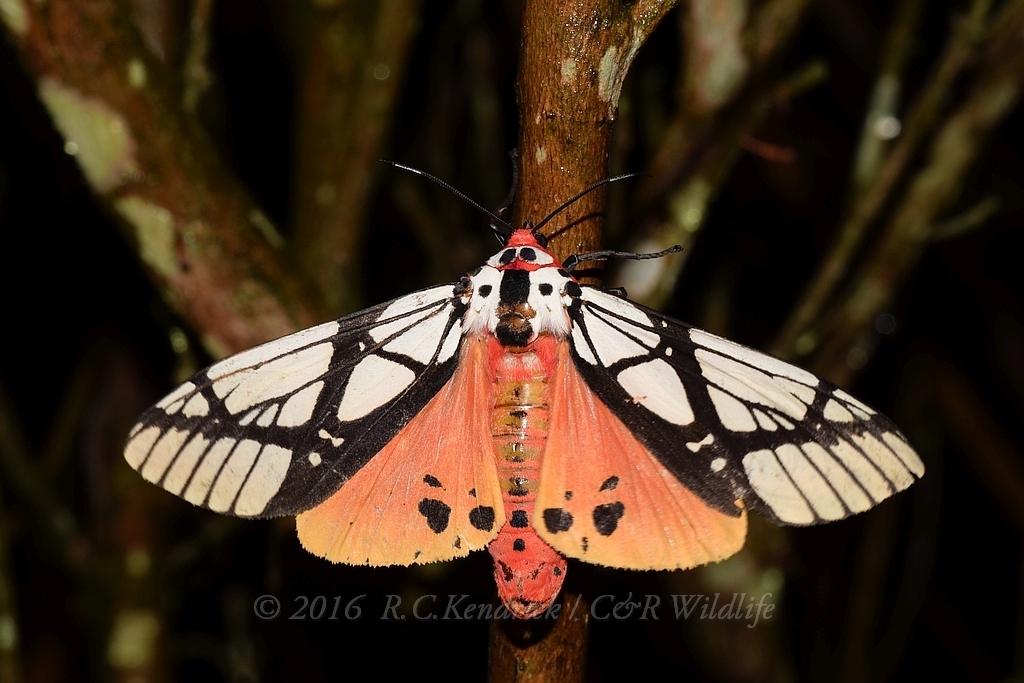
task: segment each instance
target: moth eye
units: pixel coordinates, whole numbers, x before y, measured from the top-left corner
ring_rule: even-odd
[[[576,282],[570,281],[565,284],[564,293],[569,296],[574,298],[578,298],[582,296],[582,288]]]
[[[503,253],[499,259],[499,264],[509,264],[515,259],[516,255],[516,249],[506,249]]]
[[[525,247],[520,249],[519,254],[520,259],[526,261],[531,262],[535,261],[537,257],[536,252],[533,248]]]
[[[490,294],[492,290],[492,285],[484,285],[480,286],[478,290],[478,294],[482,297],[486,297]]]

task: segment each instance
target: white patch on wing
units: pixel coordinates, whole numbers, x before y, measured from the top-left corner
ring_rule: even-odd
[[[125,450],[125,457],[127,461],[132,468],[137,470],[149,454],[152,447],[161,432],[161,428],[153,426],[137,432],[130,440],[127,444]]]
[[[185,403],[185,399],[183,398],[172,403],[165,408],[165,412],[169,415],[176,414],[182,408]]]
[[[611,325],[584,308],[584,319],[590,338],[598,357],[603,365],[609,366],[620,360],[649,354],[648,349],[628,337],[617,328]]]
[[[308,454],[307,458],[312,467],[317,467],[322,463],[322,459],[319,453],[315,452],[312,452]]]
[[[894,492],[892,488],[875,466],[872,465],[864,455],[845,439],[839,439],[836,445],[830,447],[830,450],[851,473],[873,499],[875,504],[887,498]]]
[[[826,419],[831,421],[844,423],[853,422],[854,418],[853,414],[840,403],[833,399],[829,399],[824,408],[823,414]]]
[[[833,491],[829,484],[808,460],[800,448],[793,444],[784,444],[775,449],[775,453],[797,487],[809,503],[818,517],[829,521],[843,518],[847,515],[842,504]]]
[[[767,374],[730,358],[702,349],[696,349],[695,354],[705,378],[739,399],[772,407],[798,420],[802,420],[806,414],[808,406],[797,398],[774,378]]]
[[[694,414],[683,385],[673,368],[660,358],[629,367],[621,371],[617,377],[619,383],[634,400],[663,419],[675,425],[687,425],[693,422]]]
[[[723,457],[719,457],[712,460],[710,464],[710,467],[713,472],[720,472],[726,466],[726,461]]]
[[[743,466],[752,487],[757,494],[772,510],[780,520],[793,524],[810,524],[814,522],[814,514],[801,495],[772,451],[766,449],[749,453],[743,457]]]
[[[627,320],[612,319],[612,324],[622,329],[645,345],[651,348],[657,347],[661,340],[661,336],[652,331],[653,324],[647,314],[630,302],[626,300],[591,287],[584,287],[582,299],[602,308],[609,312]],[[587,321],[589,326],[591,317],[588,317]],[[626,321],[632,321],[638,324],[632,324]],[[611,317],[606,312],[604,317]],[[587,311],[584,305],[583,310]]]
[[[837,397],[852,407],[859,408],[864,413],[869,416],[877,412],[841,389],[835,389],[833,392],[833,396]],[[862,419],[867,419],[866,417]]]
[[[261,408],[254,408],[243,416],[239,421],[239,425],[243,426],[247,426],[252,423],[259,414],[261,412]]]
[[[236,443],[236,439],[228,438],[221,438],[214,442],[203,458],[191,479],[183,496],[187,501],[197,505],[202,505],[211,486],[225,459]]]
[[[236,414],[269,400],[289,394],[303,386],[315,381],[327,372],[334,350],[333,345],[329,343],[322,343],[273,360],[257,368],[240,371],[229,379],[242,378],[226,397],[224,404],[230,414]],[[224,396],[217,387],[225,379],[213,383],[213,389],[218,396]]]
[[[572,332],[572,337],[573,347],[577,355],[585,361],[592,365],[596,365],[597,361],[583,333],[582,328],[578,326],[574,326]]]
[[[457,352],[462,336],[462,320],[456,320],[449,331],[442,345],[437,358],[437,363],[442,363],[450,359]]]
[[[292,451],[273,444],[266,444],[260,452],[253,468],[239,493],[234,508],[234,514],[244,517],[254,516],[263,512],[269,502],[279,490],[285,478],[291,461]]]
[[[685,445],[692,452],[697,453],[704,445],[710,445],[714,443],[714,436],[710,433],[698,442],[689,442]],[[712,467],[714,470],[714,463],[712,463]]]
[[[376,321],[380,324],[368,332],[375,342],[379,342],[436,313],[447,306],[440,305],[452,298],[453,290],[452,285],[442,285],[430,289],[408,295],[400,298],[391,303],[380,315]]]
[[[854,442],[883,473],[898,492],[907,488],[914,482],[914,478],[900,460],[890,448],[869,433],[865,432],[851,437]]]
[[[360,418],[389,402],[410,386],[416,378],[415,373],[404,365],[373,355],[368,355],[354,368],[345,390],[337,415],[340,421],[347,422]]]
[[[427,311],[424,316],[416,315],[420,319],[415,326],[400,333],[383,347],[385,351],[406,356],[425,365],[431,362],[442,343],[444,333],[450,319],[451,305]],[[369,330],[369,334],[375,341],[380,342],[404,327],[410,322],[410,317]]]
[[[796,382],[784,377],[775,377],[775,381],[781,385],[805,404],[809,405],[813,403],[816,397],[817,393],[815,389],[804,384]]]
[[[211,491],[208,502],[209,509],[218,512],[225,512],[229,509],[252,467],[262,446],[259,442],[249,439],[240,441],[221,470]]]
[[[190,394],[197,387],[193,382],[186,382],[179,386],[157,403],[156,406],[166,411],[167,408]]]
[[[257,425],[263,427],[268,427],[273,424],[273,421],[280,407],[279,403],[273,403],[260,414],[256,422]]]
[[[215,364],[207,370],[207,377],[212,380],[225,379],[237,371],[249,369],[266,361],[291,354],[295,350],[335,336],[339,330],[338,322],[331,321],[278,339],[237,354]],[[223,398],[224,394],[217,393],[218,397]]]
[[[713,386],[708,386],[708,392],[720,420],[725,428],[735,432],[750,432],[757,430],[757,424],[747,407],[730,395],[723,392]]]
[[[815,387],[819,385],[819,380],[814,374],[766,354],[698,329],[690,329],[690,338],[694,343],[719,352],[744,363],[754,366],[774,375],[790,378],[808,386]]]
[[[294,427],[303,425],[310,420],[321,392],[325,385],[323,381],[318,381],[305,388],[293,395],[285,402],[277,419],[277,425],[284,427]]]
[[[918,455],[901,436],[892,432],[887,432],[882,435],[883,440],[895,453],[909,470],[918,477],[923,476],[925,469],[923,462]]]
[[[153,447],[150,456],[140,471],[140,473],[146,480],[154,483],[158,482],[190,434],[189,431],[170,428]]]
[[[780,415],[772,415],[785,429],[789,430],[793,430],[795,427],[795,425],[784,418]]]
[[[206,416],[209,412],[209,403],[201,393],[197,393],[183,405],[183,414],[188,417]]]
[[[164,478],[162,484],[163,488],[172,493],[180,496],[201,457],[211,443],[201,434],[196,434],[181,451]]]
[[[670,347],[666,347],[665,352],[666,357],[671,357],[673,353],[673,349]]]
[[[344,443],[345,439],[341,437],[333,437],[326,429],[321,429],[318,434],[323,439],[331,441],[332,445],[336,447],[340,447]]]
[[[848,471],[844,468],[819,444],[815,442],[809,442],[802,445],[801,448],[811,461],[829,482],[852,513],[858,513],[869,509],[873,504],[862,488],[853,478]]]
[[[775,431],[778,429],[778,425],[768,415],[761,411],[753,408],[752,412],[759,426],[766,431]]]

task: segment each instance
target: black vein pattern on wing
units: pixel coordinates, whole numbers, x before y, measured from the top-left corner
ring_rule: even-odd
[[[600,362],[592,365],[575,350],[575,341],[570,338],[575,363],[588,385],[667,469],[708,504],[726,514],[739,515],[735,500],[741,499],[745,507],[780,524],[786,524],[751,488],[742,463],[743,455],[763,449],[774,449],[787,444],[820,443],[828,450],[841,439],[854,448],[888,485],[890,494],[896,491],[894,484],[851,436],[868,433],[883,443],[883,433],[901,434],[886,416],[876,412],[867,420],[842,423],[825,419],[823,409],[837,387],[820,378],[814,388],[816,395],[803,420],[798,420],[766,405],[751,402],[718,387],[723,393],[729,393],[749,409],[756,409],[774,418],[779,417],[795,426],[787,430],[780,423],[775,431],[735,432],[724,427],[708,392],[709,382],[703,375],[694,351],[706,348],[689,340],[691,326],[632,302],[618,300],[640,311],[652,321],[651,326],[623,316],[592,301],[577,299],[569,309],[574,325],[580,326],[593,358],[600,358],[587,326],[586,315],[593,315],[648,351],[645,355],[621,359],[607,367]],[[695,418],[688,426],[670,423],[637,403],[615,378],[625,369],[655,359],[662,359],[675,370],[685,389]],[[807,462],[812,465],[843,507],[847,516],[853,513],[827,476],[808,457]],[[630,325],[655,334],[661,339],[653,350],[629,330]],[[870,500],[874,500],[855,474],[838,458],[833,458]],[[710,433],[715,440],[693,452],[683,444],[701,442]],[[813,513],[814,506],[792,476],[787,476]],[[730,359],[767,375],[772,373],[729,355]],[[715,473],[710,465],[716,458],[723,458],[727,465]],[[815,513],[815,523],[825,521]],[[710,352],[722,355],[719,351],[709,348]]]
[[[201,463],[214,441],[222,438],[251,439],[263,444],[274,444],[292,451],[291,461],[282,484],[258,518],[298,514],[323,502],[389,442],[426,404],[453,375],[459,356],[459,350],[442,363],[437,360],[445,339],[464,314],[465,306],[457,296],[451,295],[385,319],[378,319],[379,315],[397,301],[436,289],[432,287],[338,319],[339,330],[332,338],[316,340],[236,371],[253,370],[277,359],[329,341],[334,346],[328,370],[286,395],[257,402],[234,416],[228,412],[222,400],[216,396],[206,368],[189,379],[197,387],[188,397],[201,392],[210,406],[208,415],[188,418],[179,411],[171,416],[155,405],[140,417],[141,427],[159,426],[162,433],[172,428],[188,430],[192,434],[200,433],[211,442],[196,463]],[[338,409],[353,369],[370,354],[408,367],[416,378],[394,397],[362,417],[347,423],[337,420]],[[245,425],[238,423],[246,413],[264,408],[271,403],[283,404],[291,396],[318,381],[325,382],[309,420],[297,427],[259,426],[254,420]],[[402,354],[385,351],[383,347],[422,324],[445,312],[448,319],[429,362],[424,364]],[[417,317],[409,324],[377,342],[368,334],[370,330],[408,317]],[[230,452],[221,462],[221,470],[230,460]],[[320,461],[314,463],[308,458],[315,452]],[[435,313],[421,317],[415,316],[429,310]],[[141,472],[149,455],[137,467]],[[173,468],[173,460],[167,467],[164,476]],[[187,440],[179,450],[178,455],[186,448]],[[321,429],[330,436],[320,436]],[[210,485],[207,500],[214,487]]]

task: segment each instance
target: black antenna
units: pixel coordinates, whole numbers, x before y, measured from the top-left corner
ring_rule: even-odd
[[[418,175],[428,179],[485,214],[491,219],[491,228],[503,245],[507,238],[514,230],[510,224],[463,193],[448,183],[429,173],[413,167],[407,166],[388,160],[381,159],[380,162]]]
[[[673,245],[675,246],[659,252],[639,254],[630,252],[623,252],[607,250],[580,254],[575,254],[571,255],[563,262],[562,267],[571,273],[581,262],[595,260],[607,260],[614,257],[630,259],[631,260],[643,260],[659,258],[684,251],[682,245]]]
[[[622,180],[638,177],[640,174],[630,173],[604,179],[591,185],[561,205],[553,211],[538,224],[532,228],[532,232],[536,235],[542,227],[559,213],[567,208],[580,199],[601,186]]]

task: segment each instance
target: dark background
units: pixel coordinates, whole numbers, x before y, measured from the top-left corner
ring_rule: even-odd
[[[997,129],[950,216],[996,196],[999,211],[971,231],[930,245],[892,304],[868,364],[855,377],[850,390],[903,426],[929,468],[924,480],[874,511],[825,527],[780,532],[756,523],[742,569],[757,585],[774,587],[775,613],[751,634],[672,618],[669,594],[714,592],[717,579],[610,570],[571,561],[565,590],[593,597],[661,595],[661,620],[594,621],[589,652],[588,680],[841,680],[856,668],[868,679],[1018,680],[1024,671],[1020,526],[997,490],[1002,483],[1016,498],[1024,400],[1024,317],[1021,313],[1021,113],[1019,109]],[[17,51],[6,41],[0,49],[0,287],[3,305],[0,376],[11,417],[53,489],[92,545],[77,552],[98,558],[119,530],[105,527],[119,477],[133,476],[118,455],[133,415],[174,387],[184,365],[196,369],[210,361],[185,325],[163,304],[134,253],[92,195],[21,68]],[[291,522],[224,522],[152,488],[165,537],[151,567],[162,587],[141,600],[159,606],[163,669],[154,680],[312,681],[348,679],[363,670],[388,679],[436,674],[450,680],[481,680],[487,673],[488,622],[379,620],[388,597],[467,595],[473,604],[495,601],[487,554],[439,566],[375,569],[332,566],[300,549]],[[828,64],[829,79],[770,112],[756,138],[795,153],[787,164],[744,152],[714,201],[668,310],[675,316],[702,325],[725,295],[729,337],[758,348],[768,345],[821,259],[839,219],[891,2],[816,1],[778,68],[783,75],[816,58]],[[510,174],[505,153],[517,143],[514,89],[520,8],[516,2],[426,2],[384,156],[437,173],[488,207],[503,198]],[[291,206],[296,49],[282,3],[221,0],[215,8],[210,64],[217,81],[202,103],[203,119],[219,151],[286,235]],[[117,679],[107,654],[117,592],[95,593],[77,566],[51,547],[35,511],[6,480],[0,485],[24,681]],[[643,48],[625,85],[613,172],[644,170],[662,119],[673,105],[679,32],[672,14]],[[393,198],[394,173],[387,172],[372,197],[364,256],[367,305],[427,284],[428,265]],[[929,2],[905,80],[910,93],[921,84],[944,44],[959,3]],[[431,188],[427,190],[435,217],[451,223],[453,237],[480,231],[469,247],[478,263],[492,250],[481,216]],[[288,620],[300,596],[347,600],[366,593],[361,620]],[[471,112],[482,81],[493,95],[497,127],[482,132]],[[251,600],[266,593],[282,599],[282,617],[268,622],[254,618]],[[610,225],[635,226],[628,186],[615,197]],[[957,378],[938,406],[930,387],[936,366]],[[183,331],[190,351],[176,354],[169,339]],[[123,571],[114,554],[92,567]],[[951,427],[950,415],[960,415],[967,428]]]

